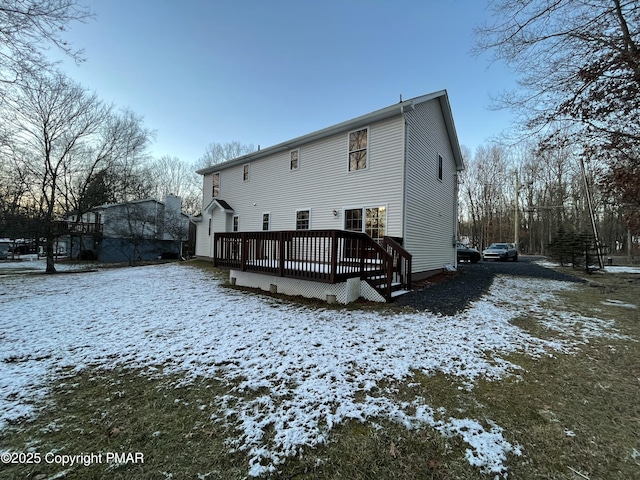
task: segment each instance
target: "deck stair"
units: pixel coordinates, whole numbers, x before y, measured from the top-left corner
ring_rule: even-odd
[[[391,301],[400,296],[407,293],[410,291],[402,281],[400,275],[394,271],[390,285],[391,292],[390,297],[387,301]],[[383,272],[381,274],[367,279],[367,283],[373,287],[377,291],[386,298],[387,281],[387,277]]]

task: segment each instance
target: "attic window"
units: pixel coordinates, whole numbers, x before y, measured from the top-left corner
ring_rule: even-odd
[[[367,168],[367,155],[368,133],[368,128],[362,129],[349,133],[349,171],[361,170]]]
[[[290,152],[290,170],[297,170],[299,166],[299,150],[294,150]]]
[[[220,179],[220,174],[219,172],[215,172],[212,176],[212,197],[215,198],[219,197]]]

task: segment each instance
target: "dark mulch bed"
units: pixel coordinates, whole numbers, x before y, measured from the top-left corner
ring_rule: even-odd
[[[446,315],[453,315],[468,308],[469,304],[484,295],[491,285],[495,276],[499,274],[521,277],[546,278],[546,279],[577,282],[584,282],[580,278],[538,265],[533,262],[541,257],[520,257],[519,262],[480,262],[475,264],[467,263],[459,264],[457,272],[449,273],[442,273],[419,282],[414,282],[413,291],[398,298],[395,302],[395,306],[414,308],[418,310],[425,310]]]

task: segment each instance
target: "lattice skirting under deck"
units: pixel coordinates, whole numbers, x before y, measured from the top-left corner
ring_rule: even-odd
[[[333,284],[303,280],[246,272],[230,270],[230,281],[236,285],[253,288],[258,288],[265,291],[272,291],[274,285],[278,293],[295,296],[302,296],[308,298],[315,298],[328,301],[334,296],[337,303],[347,304],[356,300],[361,297],[371,301],[385,302],[384,298],[365,281],[358,278],[351,278],[345,282]]]

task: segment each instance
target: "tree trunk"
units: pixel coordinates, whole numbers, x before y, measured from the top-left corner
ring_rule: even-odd
[[[54,260],[54,237],[51,231],[50,226],[46,238],[46,273],[56,273],[55,265]]]

